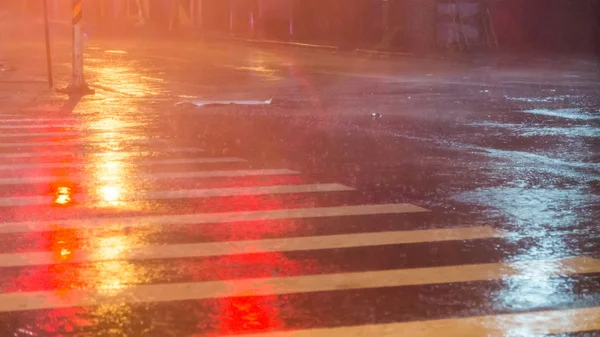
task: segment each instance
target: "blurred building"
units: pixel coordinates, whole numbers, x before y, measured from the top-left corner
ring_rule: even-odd
[[[134,29],[138,31],[140,26],[157,28],[153,32],[191,31],[206,34],[222,34],[242,37],[294,41],[333,45],[345,48],[366,48],[426,53],[448,49],[466,51],[485,49],[563,51],[581,52],[600,51],[600,0],[84,0],[84,20],[89,26],[122,34]],[[16,11],[21,15],[41,16],[41,0],[0,0],[0,10]],[[71,0],[49,0],[52,16],[69,22]]]
[[[495,0],[493,4],[493,18],[501,48],[512,50],[516,49],[562,51],[583,52],[600,51],[600,0]]]
[[[197,28],[227,32],[235,35],[338,45],[344,47],[392,49],[402,51],[428,52],[443,49],[476,50],[484,49],[593,51],[600,47],[600,0],[186,0],[178,0],[183,3],[195,2],[196,15],[202,17],[195,23],[201,23]]]

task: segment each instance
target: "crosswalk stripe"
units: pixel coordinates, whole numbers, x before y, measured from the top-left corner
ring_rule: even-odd
[[[0,223],[0,233],[46,232],[61,228],[81,229],[98,227],[107,228],[142,227],[148,227],[164,225],[174,225],[217,224],[248,221],[314,218],[366,215],[430,212],[429,210],[410,204],[381,204],[379,205],[368,205],[310,208],[301,208],[255,211],[208,213],[173,215],[141,216],[113,218],[96,218],[60,220],[13,222]]]
[[[385,232],[306,237],[225,242],[217,242],[190,244],[180,244],[160,246],[143,246],[131,247],[119,253],[118,258],[108,257],[92,253],[94,249],[90,247],[81,252],[75,252],[76,256],[68,262],[74,263],[89,262],[97,262],[117,259],[124,260],[169,259],[177,258],[202,257],[256,253],[302,251],[343,248],[362,247],[431,242],[455,241],[507,237],[508,233],[486,226],[481,227],[470,227],[441,229]],[[12,253],[0,254],[0,267],[10,267],[59,264],[63,262],[57,260],[53,252],[30,252],[28,253]]]
[[[249,335],[235,335],[239,337],[364,337],[368,336],[387,337],[409,336],[414,337],[436,337],[440,336],[449,337],[493,337],[516,336],[536,336],[595,331],[600,329],[600,307],[592,307],[563,310],[559,310],[512,314],[504,314],[492,316],[481,316],[462,318],[452,318],[436,320],[406,322],[374,325],[352,326],[266,333],[257,333]]]
[[[117,289],[112,288],[84,289],[73,289],[66,293],[53,291],[23,292],[0,294],[0,312],[6,312],[74,307],[80,307],[122,303],[146,303],[247,296],[270,296],[300,293],[362,289],[479,281],[503,279],[518,276],[533,269],[542,271],[549,276],[600,272],[600,261],[586,256],[547,261],[530,261],[514,263],[495,263],[378,271],[268,278],[232,280],[171,284],[153,284]]]
[[[256,176],[281,175],[296,175],[301,172],[285,169],[262,169],[260,170],[227,170],[176,172],[161,172],[138,174],[131,178],[142,180],[162,180],[171,179],[194,178],[214,178],[233,177]],[[22,177],[0,178],[0,185],[21,185],[47,183],[51,183],[64,180],[64,178],[56,176],[32,176],[28,177]],[[82,177],[75,175],[68,177],[72,181],[83,181]],[[110,179],[106,177],[101,177],[103,182],[110,182]]]
[[[77,151],[55,151],[33,152],[22,152],[0,153],[0,158],[27,158],[50,157],[79,156],[86,154],[84,151],[79,150]],[[185,147],[179,148],[169,148],[164,151],[149,151],[147,150],[135,152],[121,151],[114,151],[118,154],[128,158],[134,157],[139,158],[151,154],[155,154],[159,153],[163,154],[178,153],[185,153],[204,152],[204,150],[199,148]],[[98,155],[98,153],[90,153],[90,155]]]
[[[89,145],[108,145],[106,141],[92,140],[66,140],[62,141],[54,141],[32,142],[8,142],[0,143],[0,148],[11,148],[15,147],[19,148],[24,147],[44,147],[53,146],[51,147],[60,146]],[[110,140],[110,143],[127,143],[158,144],[163,144],[167,141],[160,139],[145,138],[135,139],[123,138],[123,139]]]
[[[221,163],[225,163],[246,162],[246,160],[232,157],[218,157],[214,158],[189,158],[167,159],[146,159],[148,160],[134,162],[135,164],[144,165],[158,165],[181,164],[198,164]],[[24,164],[10,164],[0,165],[0,170],[36,169],[45,168],[77,168],[89,166],[100,166],[103,164],[82,162],[76,163],[70,163],[46,163]]]
[[[200,189],[177,190],[150,192],[143,193],[137,192],[130,196],[126,195],[114,201],[164,200],[173,199],[180,199],[203,198],[233,196],[256,195],[299,193],[338,192],[339,191],[353,191],[354,189],[344,185],[332,183],[332,184],[281,185],[267,186],[241,187]],[[55,200],[55,196],[34,196],[32,197],[6,197],[0,198],[0,207],[28,206],[35,205],[52,205]],[[72,195],[71,199],[80,203],[90,202],[89,203],[104,201],[101,197],[91,197]]]
[[[81,131],[60,131],[58,132],[30,132],[8,133],[0,133],[0,138],[13,138],[36,137],[44,137],[49,136],[47,137],[58,136],[75,136],[83,134]]]
[[[6,124],[0,124],[0,129],[26,129],[59,128],[72,128],[77,126],[74,124],[10,124],[4,125]]]
[[[25,122],[75,122],[79,121],[75,118],[71,118],[65,117],[67,118],[0,118],[0,123],[4,123]],[[1,116],[4,117],[5,115]]]

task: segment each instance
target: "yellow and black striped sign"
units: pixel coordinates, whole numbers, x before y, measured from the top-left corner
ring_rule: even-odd
[[[72,13],[73,17],[73,22],[72,20],[73,25],[76,25],[80,23],[82,19],[82,0],[73,0],[73,9]]]

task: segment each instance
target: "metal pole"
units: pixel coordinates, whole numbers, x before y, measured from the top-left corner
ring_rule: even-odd
[[[294,2],[295,1],[291,0],[289,2],[289,34],[290,38],[293,38],[294,36]]]
[[[385,31],[386,33],[389,28],[390,20],[390,4],[388,0],[382,0],[381,7],[381,14],[382,26],[384,33]]]
[[[257,31],[258,29],[258,34],[259,38],[262,38],[264,34],[264,25],[263,10],[262,1],[264,0],[257,0],[258,4],[257,5],[257,15],[255,23],[255,25],[258,24]]]
[[[234,4],[234,0],[229,0],[229,12],[230,16],[229,21],[229,26],[230,34],[233,34],[234,22],[234,8],[235,8]]]
[[[45,32],[47,63],[48,79],[49,87],[52,88],[53,86],[52,59],[51,61],[51,49],[49,31],[49,30],[48,7],[47,0],[43,1],[44,12]]]
[[[72,14],[73,36],[73,76],[72,81],[65,91],[70,94],[79,94],[83,95],[88,94],[92,94],[95,92],[88,87],[84,79],[83,64],[83,42],[82,19],[82,0],[72,0]]]
[[[204,6],[203,0],[198,0],[197,7],[195,14],[195,15],[197,18],[196,26],[201,29],[205,28],[204,27],[203,14]]]
[[[82,0],[73,0],[73,49],[73,86],[78,88],[83,87],[85,83],[83,77],[83,34],[81,25],[82,17]]]
[[[191,2],[190,0],[190,17],[192,25],[193,29],[197,28],[196,7],[197,4],[196,1],[192,0]]]
[[[179,4],[178,0],[170,0],[169,31],[173,31],[174,29],[179,28]]]
[[[255,37],[255,16],[254,9],[253,7],[250,13],[250,20],[251,36],[254,37]]]

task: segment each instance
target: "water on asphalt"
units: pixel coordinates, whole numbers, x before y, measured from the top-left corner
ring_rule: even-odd
[[[51,95],[0,111],[0,336],[374,336],[600,336],[600,141],[600,102],[597,64],[576,62],[559,65],[527,63],[480,65],[463,61],[409,58],[386,58],[289,47],[261,47],[237,43],[148,41],[144,40],[92,41],[86,52],[86,76],[97,95],[76,98]],[[18,71],[0,75],[0,84],[43,76],[41,55],[14,47],[6,52]],[[69,61],[67,53],[58,53],[56,77],[68,79]],[[238,104],[180,104],[187,102],[234,102]]]

